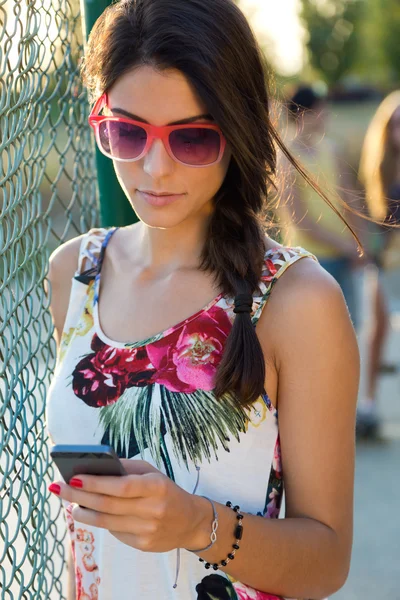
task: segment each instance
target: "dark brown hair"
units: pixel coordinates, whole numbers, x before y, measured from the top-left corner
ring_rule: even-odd
[[[266,203],[276,175],[277,145],[306,179],[323,197],[347,226],[344,218],[286,149],[271,121],[270,92],[271,75],[255,36],[245,16],[232,0],[122,0],[109,6],[97,20],[90,34],[81,70],[82,78],[89,92],[90,101],[94,101],[112,86],[121,75],[139,65],[149,65],[159,70],[176,69],[184,74],[221,128],[232,150],[233,156],[225,179],[214,200],[215,205],[203,251],[201,269],[212,273],[221,291],[230,297],[257,291],[261,276],[265,251],[265,217]],[[216,377],[215,394],[219,399],[226,393],[234,393],[243,405],[250,405],[264,392],[265,368],[263,353],[249,314],[238,314],[227,340],[223,357]]]

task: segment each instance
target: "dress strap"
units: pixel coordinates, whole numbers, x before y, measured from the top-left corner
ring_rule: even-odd
[[[255,327],[269,298],[275,284],[291,265],[303,258],[311,258],[317,262],[317,257],[310,252],[301,247],[280,247],[274,248],[266,252],[265,257],[265,264],[261,279],[259,286],[261,294],[254,298],[255,310],[252,318],[252,322]]]
[[[116,228],[111,229],[109,228],[91,228],[82,239],[80,249],[77,271],[75,275],[75,279],[88,285],[90,281],[94,280],[101,264],[102,254],[104,243],[110,233],[114,233]]]

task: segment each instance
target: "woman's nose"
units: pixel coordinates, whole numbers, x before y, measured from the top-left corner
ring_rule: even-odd
[[[159,178],[171,172],[175,165],[175,161],[170,157],[161,139],[155,139],[146,155],[144,157],[143,167],[145,172],[150,175],[155,179]]]

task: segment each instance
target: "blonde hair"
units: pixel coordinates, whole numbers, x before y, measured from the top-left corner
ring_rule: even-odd
[[[398,151],[393,148],[390,136],[390,124],[394,113],[400,106],[400,90],[396,90],[390,94],[381,102],[372,119],[367,131],[362,149],[359,172],[359,178],[366,190],[366,199],[369,211],[372,217],[384,221],[388,215],[388,193],[390,184],[394,181],[396,166],[396,156]]]

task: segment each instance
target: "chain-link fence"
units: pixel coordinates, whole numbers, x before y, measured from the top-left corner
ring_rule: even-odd
[[[0,0],[0,366],[0,599],[55,599],[66,597],[63,585],[66,526],[59,500],[50,496],[46,486],[54,479],[44,418],[46,391],[55,368],[56,346],[52,335],[53,327],[43,284],[47,271],[49,254],[61,243],[98,225],[97,194],[94,143],[87,122],[89,107],[79,76],[79,60],[84,51],[79,0]]]

